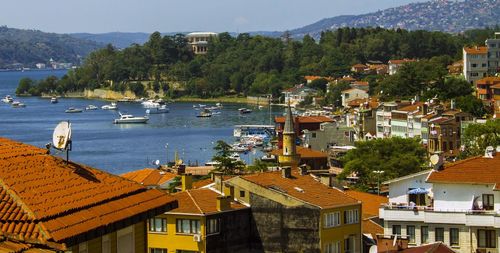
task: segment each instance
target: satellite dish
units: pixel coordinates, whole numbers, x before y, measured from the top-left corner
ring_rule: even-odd
[[[66,149],[71,139],[71,125],[72,124],[67,121],[63,121],[58,124],[54,130],[53,135],[53,147],[57,149],[62,150]]]
[[[440,158],[439,155],[435,154],[430,157],[430,161],[432,165],[436,165],[440,162]]]
[[[159,160],[155,160],[154,164],[157,166],[161,165],[160,164],[160,161]]]

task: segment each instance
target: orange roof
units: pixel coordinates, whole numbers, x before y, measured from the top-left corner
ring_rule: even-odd
[[[496,84],[500,83],[500,77],[487,77],[480,79],[476,81],[476,85],[489,85]]]
[[[379,214],[379,207],[383,204],[389,203],[388,202],[388,198],[383,196],[379,196],[374,194],[367,193],[353,190],[348,190],[344,192],[351,197],[358,200],[362,202],[362,212],[364,217],[369,217],[378,216]]]
[[[365,86],[369,86],[369,83],[365,81],[355,81],[351,84],[356,85]]]
[[[491,158],[486,158],[479,156],[467,159],[446,165],[443,170],[431,172],[427,181],[433,183],[451,183],[474,184],[492,184],[496,185],[496,189],[500,189],[500,153]]]
[[[211,166],[198,166],[194,167],[186,167],[185,169],[185,173],[188,173],[194,175],[203,176],[208,175],[211,171],[215,169],[215,167]]]
[[[319,79],[324,79],[330,81],[334,79],[331,77],[314,76],[305,76],[304,78],[307,80],[311,81]]]
[[[405,253],[424,253],[422,252],[429,253],[454,253],[455,251],[450,248],[445,244],[442,242],[433,242],[435,243],[428,244],[412,247],[407,248],[400,251],[398,252]]]
[[[219,212],[217,209],[217,196],[222,196],[210,189],[203,188],[201,189],[194,189],[181,192],[172,195],[174,199],[178,201],[178,207],[169,211],[168,213],[200,214],[205,215],[211,214]],[[242,209],[247,207],[235,201],[231,201],[230,210],[235,210]]]
[[[299,154],[301,158],[305,159],[318,158],[327,158],[328,156],[329,155],[325,152],[323,152],[299,146],[296,147],[297,154]],[[274,149],[276,150],[272,150],[270,153],[276,156],[276,155],[280,155],[283,154],[283,149]]]
[[[465,47],[463,48],[466,53],[469,54],[487,54],[488,48],[484,46],[477,47],[477,46],[475,47]]]
[[[362,233],[365,234],[371,234],[372,236],[372,238],[376,238],[376,235],[379,234],[384,234],[384,230],[382,226],[381,226],[375,222],[369,219],[363,219],[362,222]]]
[[[121,175],[123,177],[147,186],[150,185],[162,185],[162,184],[171,180],[176,177],[176,174],[159,170],[160,169],[145,168],[145,169],[128,172]]]
[[[213,183],[215,182],[210,179],[212,178],[206,178],[208,179],[204,179],[196,181],[192,183],[192,188],[195,189],[204,187]],[[235,176],[225,175],[223,177],[223,180],[227,180]]]
[[[495,89],[500,89],[500,83],[490,86],[490,88]]]
[[[332,208],[343,205],[355,205],[360,203],[357,200],[347,195],[339,189],[326,186],[312,177],[312,175],[300,175],[297,170],[292,170],[292,178],[283,178],[281,171],[260,173],[239,177],[254,184],[285,194],[301,201],[318,207],[323,209]],[[230,184],[231,180],[228,181]]]
[[[379,105],[378,99],[376,98],[371,99],[369,98],[364,98],[360,99],[355,99],[349,102],[348,101],[348,106],[351,107],[358,107],[366,103],[368,103],[368,108],[377,108]]]
[[[66,240],[127,219],[133,216],[147,213],[154,215],[165,211],[175,204],[173,199],[160,191],[156,190],[149,190],[136,183],[108,173],[89,167],[71,162],[67,163],[61,158],[53,156],[47,154],[47,150],[0,137],[0,197],[2,201],[0,205],[0,223],[2,236],[18,240],[43,243],[49,243],[61,245]]]
[[[318,123],[333,122],[334,120],[328,117],[324,116],[297,116],[299,117],[294,117],[294,122],[295,124],[312,123]],[[275,123],[280,123],[284,124],[285,122],[285,117],[283,116],[278,116],[280,117],[275,117]]]
[[[425,104],[422,102],[416,102],[416,103],[397,109],[397,111],[412,112],[417,110],[418,108],[423,106]]]
[[[363,64],[358,64],[360,63],[354,65],[351,67],[356,68],[366,68],[367,66]]]
[[[397,60],[389,60],[389,64],[402,64],[410,62],[414,62],[417,60],[413,59],[401,59]]]

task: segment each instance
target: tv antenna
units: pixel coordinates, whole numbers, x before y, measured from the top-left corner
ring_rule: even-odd
[[[71,123],[68,121],[61,121],[55,128],[53,134],[53,138],[51,146],[55,149],[62,151],[66,153],[66,162],[70,161],[69,160],[69,151],[71,151],[72,147],[72,142],[71,137],[72,133],[71,128]]]

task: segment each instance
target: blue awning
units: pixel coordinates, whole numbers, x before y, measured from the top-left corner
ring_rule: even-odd
[[[409,194],[427,194],[428,192],[429,191],[423,188],[414,188],[416,189],[412,189],[407,192]]]

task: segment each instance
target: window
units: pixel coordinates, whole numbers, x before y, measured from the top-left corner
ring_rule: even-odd
[[[239,194],[240,197],[244,198],[245,196],[245,191],[243,191],[241,190]]]
[[[409,243],[412,244],[416,243],[415,240],[415,226],[407,226],[407,236],[409,240]]]
[[[333,213],[329,213],[325,214],[325,225],[323,225],[327,228],[337,226],[341,225],[340,224],[340,212],[331,212]]]
[[[450,246],[458,246],[459,244],[459,229],[457,228],[450,228]]]
[[[351,253],[355,252],[355,240],[354,236],[350,236],[344,240],[344,253]]]
[[[312,133],[312,138],[316,138],[316,133]]]
[[[152,232],[167,232],[167,220],[164,218],[152,218],[154,219],[149,219],[149,231]]]
[[[429,242],[429,234],[428,227],[426,226],[422,226],[421,229],[421,244],[424,244]]]
[[[435,228],[435,241],[438,242],[438,241],[440,242],[444,242],[444,228]]]
[[[168,250],[167,249],[155,248],[150,248],[149,253],[168,253]]]
[[[207,234],[215,234],[220,232],[220,228],[219,223],[220,219],[218,218],[214,218],[212,219],[208,219],[207,222],[207,226],[206,231],[207,229]]]
[[[344,211],[344,223],[347,224],[351,224],[358,223],[359,221],[359,217],[358,210],[356,209],[351,209],[353,210],[348,210]]]
[[[401,235],[401,226],[399,225],[393,225],[392,228],[392,234],[395,235]]]
[[[478,248],[496,248],[496,234],[494,230],[478,230],[477,233]]]
[[[483,208],[486,210],[493,210],[494,208],[494,195],[492,194],[483,194],[482,196]]]
[[[177,219],[176,222],[177,226],[176,227],[176,231],[177,233],[188,234],[200,234],[200,222],[199,220],[185,219]]]
[[[475,68],[476,66],[477,68],[477,64],[473,64],[475,63],[471,64],[471,67]]]
[[[325,253],[340,253],[340,241],[336,241],[338,242],[334,242],[326,244],[324,250]]]

